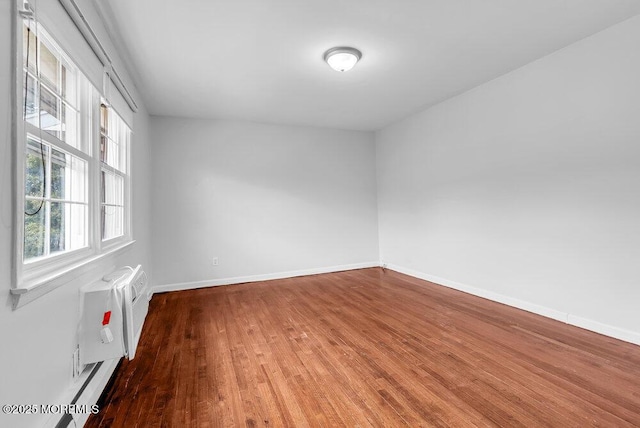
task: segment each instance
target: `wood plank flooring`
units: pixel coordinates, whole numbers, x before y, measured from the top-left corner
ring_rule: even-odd
[[[100,414],[91,416],[86,427],[296,427],[315,426],[340,427],[398,426],[461,427],[539,427],[640,426],[640,347],[393,272],[375,268],[337,273],[154,295],[135,360],[122,362],[109,389],[103,395]]]

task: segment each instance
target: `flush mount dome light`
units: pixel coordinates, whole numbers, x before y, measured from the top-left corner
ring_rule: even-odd
[[[334,47],[325,52],[324,59],[330,67],[339,72],[344,72],[352,69],[361,58],[363,54],[358,50],[351,47]]]

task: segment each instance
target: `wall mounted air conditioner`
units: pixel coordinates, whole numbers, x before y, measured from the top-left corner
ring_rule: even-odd
[[[135,269],[127,267],[118,270],[106,276],[100,281],[81,287],[81,318],[79,328],[79,348],[80,364],[83,365],[125,356],[133,360],[148,309],[151,293],[149,289],[147,277],[139,264]]]

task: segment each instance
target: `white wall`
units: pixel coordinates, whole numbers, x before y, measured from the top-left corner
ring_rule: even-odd
[[[376,133],[379,224],[381,259],[397,268],[447,284],[524,307],[640,343],[640,48],[640,17],[635,17]]]
[[[135,115],[132,156],[133,170],[133,231],[136,242],[132,248],[117,257],[110,257],[94,264],[91,273],[73,280],[38,299],[16,310],[12,310],[9,292],[11,285],[12,224],[11,215],[13,208],[11,193],[12,182],[11,171],[12,158],[11,151],[11,96],[12,88],[10,64],[11,48],[10,1],[2,1],[0,5],[0,104],[0,404],[70,404],[64,398],[68,391],[79,386],[72,379],[72,354],[77,342],[76,330],[79,316],[79,287],[85,283],[97,280],[115,266],[142,264],[150,274],[149,240],[150,234],[148,218],[150,206],[148,192],[150,182],[148,116],[144,110]],[[8,416],[0,412],[0,427],[40,427],[51,415]]]
[[[333,130],[317,128],[269,125],[245,122],[152,117],[153,164],[153,255],[155,283],[161,285],[205,281],[201,285],[211,284],[215,280],[378,262],[375,172],[375,150],[372,133]],[[211,258],[219,257],[219,266],[213,267]]]

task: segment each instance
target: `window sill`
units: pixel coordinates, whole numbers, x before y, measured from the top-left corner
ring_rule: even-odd
[[[88,276],[99,266],[94,263],[109,256],[119,253],[132,246],[136,241],[132,240],[112,247],[100,254],[91,256],[83,259],[51,274],[41,277],[36,281],[30,282],[27,286],[11,288],[10,293],[12,297],[12,306],[14,310],[27,304],[55,289],[73,280]]]

